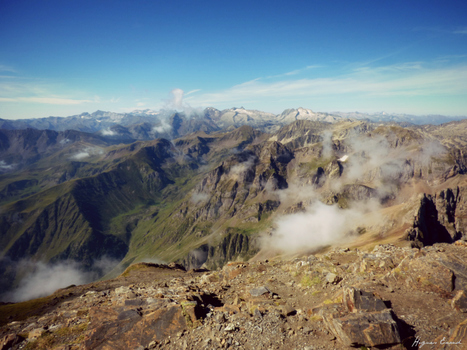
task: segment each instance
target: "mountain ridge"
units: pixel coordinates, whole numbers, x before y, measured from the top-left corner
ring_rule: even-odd
[[[15,119],[0,119],[0,129],[24,129],[29,127],[39,129],[47,129],[59,131],[70,129],[87,132],[101,132],[118,124],[123,127],[147,123],[154,127],[164,128],[169,118],[176,113],[185,115],[188,120],[199,119],[214,123],[217,129],[223,129],[230,126],[237,127],[243,125],[249,125],[264,128],[264,131],[277,131],[277,125],[282,126],[298,119],[302,119],[329,122],[333,123],[341,119],[365,119],[374,122],[385,122],[408,123],[419,125],[426,124],[433,124],[437,125],[448,122],[461,120],[466,117],[451,117],[439,115],[428,115],[418,116],[406,114],[348,112],[334,112],[330,113],[314,112],[310,109],[300,107],[296,109],[292,108],[277,114],[235,107],[223,110],[218,110],[209,106],[202,111],[192,110],[181,112],[166,110],[155,111],[151,110],[137,110],[127,113],[108,112],[99,110],[92,113],[85,112],[80,114],[66,117],[53,117],[13,120]]]

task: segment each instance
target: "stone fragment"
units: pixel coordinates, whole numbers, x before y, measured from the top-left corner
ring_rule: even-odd
[[[337,284],[340,280],[340,279],[336,274],[332,273],[328,273],[326,276],[326,282],[332,284]]]
[[[196,308],[198,303],[195,301],[185,301],[181,303],[183,310],[190,318],[192,322],[195,322],[198,318],[196,311]]]
[[[459,290],[453,299],[452,298],[451,304],[452,308],[458,311],[463,312],[467,312],[467,296],[465,291],[461,290],[460,291]]]
[[[12,333],[4,336],[0,342],[0,350],[6,350],[11,348],[16,345],[20,343],[25,339],[19,335]]]
[[[226,321],[226,317],[225,317],[224,313],[220,313],[215,316],[215,320],[217,324],[222,324]]]
[[[377,298],[371,293],[350,287],[351,288],[345,288],[343,294],[343,303],[349,312],[353,312],[364,311],[366,312],[381,311],[387,308],[383,301]]]
[[[270,293],[270,291],[267,287],[263,286],[260,286],[262,287],[255,288],[251,290],[250,289],[250,293],[253,297],[257,297],[263,295],[267,293]]]
[[[148,344],[148,348],[151,349],[152,349],[156,348],[156,347],[158,343],[156,341],[152,341]]]
[[[296,309],[294,308],[290,305],[286,304],[281,307],[281,311],[284,316],[288,316],[296,314]]]
[[[43,328],[36,328],[32,330],[31,330],[28,335],[28,340],[33,340],[39,338],[45,331],[45,329]]]
[[[223,329],[227,332],[233,332],[237,329],[236,328],[235,324],[231,323],[229,324]]]

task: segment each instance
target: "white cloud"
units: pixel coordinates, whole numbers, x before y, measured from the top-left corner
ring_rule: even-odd
[[[86,148],[79,152],[71,156],[70,159],[75,160],[81,160],[92,156],[99,155],[103,154],[104,152],[101,148],[97,147],[86,147]]]
[[[165,119],[162,119],[161,122],[161,124],[157,126],[154,126],[152,130],[153,130],[153,132],[161,133],[165,133],[170,131],[171,129],[171,127]]]
[[[14,165],[15,164],[8,164],[5,162],[6,161],[0,160],[0,170],[9,170],[13,169]]]
[[[101,134],[104,136],[113,136],[117,134],[117,133],[109,128],[103,130],[101,130]]]
[[[271,236],[264,236],[261,241],[263,247],[267,249],[273,249],[282,251],[288,253],[302,252],[310,249],[317,249],[326,245],[341,244],[348,240],[352,239],[352,233],[356,231],[356,228],[369,221],[374,222],[379,215],[376,211],[379,206],[373,202],[361,203],[350,209],[339,209],[337,205],[326,205],[318,201],[316,201],[304,212],[281,216],[275,221],[276,227]]]
[[[182,89],[176,88],[171,91],[171,95],[172,97],[170,101],[169,102],[169,106],[174,109],[178,111],[182,111],[183,109],[183,102],[184,92]]]
[[[56,291],[57,289],[66,287],[73,284],[77,285],[89,283],[108,273],[117,265],[119,261],[108,257],[103,257],[94,261],[90,269],[85,270],[83,266],[76,262],[72,261],[61,262],[53,264],[49,264],[27,260],[23,260],[19,262],[12,262],[16,271],[27,271],[26,275],[21,280],[17,289],[9,293],[3,294],[1,299],[6,301],[19,302],[49,295]]]
[[[199,204],[199,203],[207,201],[209,198],[209,196],[207,194],[203,193],[193,193],[190,199],[191,202],[195,204]]]
[[[154,131],[163,132],[159,130],[167,129],[167,126],[169,126],[168,120],[167,120],[171,112],[175,111],[179,112],[183,112],[188,118],[196,117],[202,113],[202,108],[197,108],[191,107],[191,105],[184,100],[185,96],[187,95],[181,88],[175,88],[170,93],[170,98],[164,101],[164,105],[162,106],[162,110],[165,110],[165,113],[161,113],[159,117],[162,124],[162,126],[155,129]],[[192,90],[188,94],[192,94],[200,90]]]
[[[76,160],[81,160],[90,156],[91,155],[87,152],[80,152],[76,154],[69,158]]]

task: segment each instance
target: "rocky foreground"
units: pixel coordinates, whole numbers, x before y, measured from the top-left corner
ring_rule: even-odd
[[[347,349],[352,347],[398,349],[467,349],[467,246],[463,241],[455,244],[437,244],[419,249],[389,245],[377,245],[369,252],[345,248],[336,248],[324,254],[311,255],[286,261],[276,259],[251,262],[233,262],[216,271],[191,270],[187,272],[179,265],[136,264],[131,266],[117,279],[61,289],[48,297],[27,302],[0,306],[0,349],[215,349],[220,348],[243,349]]]

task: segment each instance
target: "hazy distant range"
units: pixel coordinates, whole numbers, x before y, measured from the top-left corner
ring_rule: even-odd
[[[452,121],[466,119],[466,116],[423,115],[419,116],[407,114],[392,114],[384,112],[374,113],[350,112],[334,112],[330,113],[316,112],[305,108],[287,109],[280,114],[276,114],[254,110],[248,110],[242,107],[220,110],[211,107],[203,109],[195,110],[191,109],[190,112],[181,112],[165,110],[155,111],[147,109],[143,110],[135,110],[129,113],[118,113],[98,110],[92,113],[86,113],[65,117],[56,117],[21,119],[0,119],[0,128],[13,130],[31,128],[44,130],[46,129],[60,131],[72,129],[87,132],[96,132],[108,130],[109,133],[114,133],[108,129],[118,125],[125,126],[148,123],[154,125],[166,125],[174,115],[178,114],[185,119],[193,119],[209,121],[212,126],[222,128],[230,125],[234,126],[247,125],[261,128],[268,125],[280,127],[296,120],[310,120],[330,122],[336,122],[342,119],[350,119],[367,120],[375,122],[389,122],[420,125],[427,124],[437,125]]]

